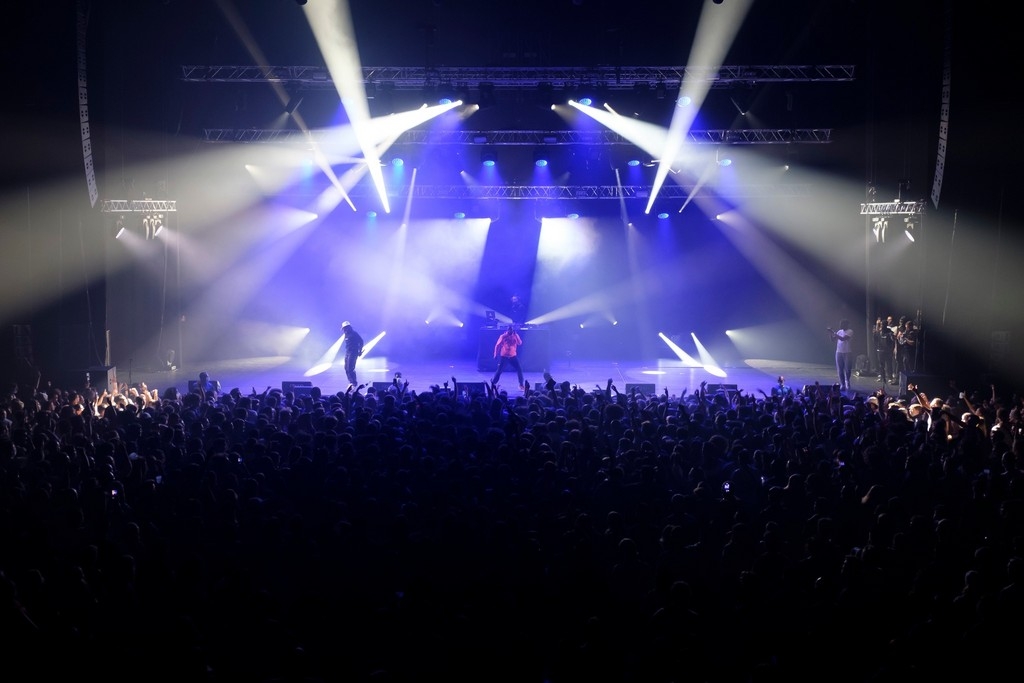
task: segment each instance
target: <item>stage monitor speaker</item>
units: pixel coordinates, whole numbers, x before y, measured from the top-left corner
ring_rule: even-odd
[[[460,395],[467,396],[471,398],[478,395],[486,395],[486,387],[484,382],[459,382],[458,387]]]
[[[730,399],[738,390],[738,384],[723,384],[708,384],[706,388],[706,393],[709,395],[713,395],[724,391]]]
[[[294,392],[298,394],[298,388],[306,388],[306,395],[309,395],[309,390],[312,386],[312,381],[302,380],[300,381],[282,381],[282,391],[285,393]]]
[[[634,389],[645,396],[650,396],[656,394],[656,385],[652,383],[625,383],[625,394],[631,394]]]
[[[394,386],[392,382],[388,382],[376,381],[371,383],[372,387],[376,393],[384,393],[390,390]]]

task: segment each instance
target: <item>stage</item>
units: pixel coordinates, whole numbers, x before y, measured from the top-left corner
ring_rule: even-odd
[[[760,391],[770,392],[779,375],[783,375],[788,385],[795,389],[818,382],[828,386],[836,382],[836,371],[831,365],[764,359],[748,359],[740,366],[723,368],[720,376],[700,367],[684,366],[677,359],[662,359],[618,361],[612,360],[561,359],[552,361],[549,371],[556,382],[568,381],[589,391],[599,386],[604,389],[610,379],[621,393],[630,385],[639,385],[639,390],[649,393],[652,387],[658,394],[666,392],[674,396],[695,391],[703,382],[737,389],[760,398]],[[183,367],[166,371],[117,369],[118,383],[141,384],[161,390],[174,386],[180,392],[188,392],[189,384],[202,370],[219,382],[225,392],[237,387],[243,394],[281,387],[286,382],[309,382],[327,395],[346,390],[348,384],[340,358],[322,373],[307,375],[308,369],[285,357],[262,357],[189,363]],[[390,383],[398,372],[411,390],[420,394],[455,378],[461,383],[489,383],[496,365],[480,370],[477,357],[455,359],[450,361],[402,362],[371,356],[359,360],[357,371],[359,382],[370,387],[374,383]],[[864,395],[874,392],[881,384],[873,377],[853,377],[851,391]],[[499,383],[499,389],[513,395],[521,395],[514,370],[506,369]],[[532,385],[544,385],[543,372],[524,371],[525,378]],[[886,386],[888,394],[897,394],[899,387]]]

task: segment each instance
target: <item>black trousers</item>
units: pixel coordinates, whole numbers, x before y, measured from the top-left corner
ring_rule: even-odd
[[[344,367],[347,379],[352,385],[358,385],[355,371],[357,356],[356,354],[346,354],[344,360]]]
[[[518,358],[514,356],[500,356],[498,367],[490,383],[497,384],[503,372],[507,366],[511,366],[516,371],[520,387],[524,385],[524,376]]]
[[[878,373],[884,381],[896,379],[896,375],[894,366],[895,362],[892,349],[877,349],[878,363]]]

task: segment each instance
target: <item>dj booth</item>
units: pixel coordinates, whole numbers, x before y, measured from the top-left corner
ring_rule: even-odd
[[[542,372],[550,368],[550,332],[546,327],[525,325],[517,331],[524,344],[519,347],[517,356],[524,372]],[[478,370],[492,372],[497,369],[498,359],[494,357],[494,349],[499,337],[505,330],[505,326],[487,326],[480,328],[478,342]]]

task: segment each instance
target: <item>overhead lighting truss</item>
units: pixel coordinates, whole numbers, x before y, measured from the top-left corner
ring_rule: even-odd
[[[923,214],[925,211],[925,202],[921,201],[909,201],[895,200],[890,202],[862,203],[860,213],[862,215],[875,215],[879,216],[904,215],[911,216]]]
[[[558,89],[586,86],[599,86],[614,90],[627,90],[639,85],[662,85],[668,88],[678,88],[682,81],[708,83],[713,87],[736,87],[768,82],[835,82],[852,81],[855,77],[855,65],[762,65],[730,66],[718,67],[672,66],[559,67],[362,67],[363,82],[385,85],[396,90],[416,90],[445,83],[478,89],[482,83],[496,90],[532,90],[542,84]],[[328,68],[319,66],[218,66],[182,65],[181,80],[189,82],[259,83],[268,82],[301,84],[306,87],[334,87]]]
[[[482,131],[413,129],[404,132],[396,139],[395,144],[462,145],[480,144],[509,146],[562,145],[627,145],[632,143],[617,133],[608,130],[596,131],[574,131],[508,130]],[[832,142],[831,128],[785,129],[696,129],[687,131],[687,141],[696,144],[727,144],[731,145],[756,144],[822,144]],[[321,142],[331,133],[330,129],[300,130],[206,128],[203,141],[213,143],[294,143]]]
[[[142,200],[134,200],[112,199],[110,200],[102,200],[101,205],[101,212],[106,213],[120,213],[137,212],[146,213],[169,212],[176,212],[176,200],[154,200],[150,199]]]
[[[645,199],[649,197],[650,187],[646,185],[496,185],[469,186],[462,184],[414,184],[411,189],[412,197],[418,199],[570,199],[574,200],[625,199]],[[738,186],[729,190],[727,196],[732,198],[773,196],[811,197],[811,188],[804,184],[766,184]],[[705,186],[698,187],[675,185],[666,185],[658,195],[664,199],[683,199],[695,197],[723,197],[722,191]],[[360,184],[349,190],[353,198],[371,196],[373,189]],[[389,197],[409,197],[410,186],[389,188]]]

